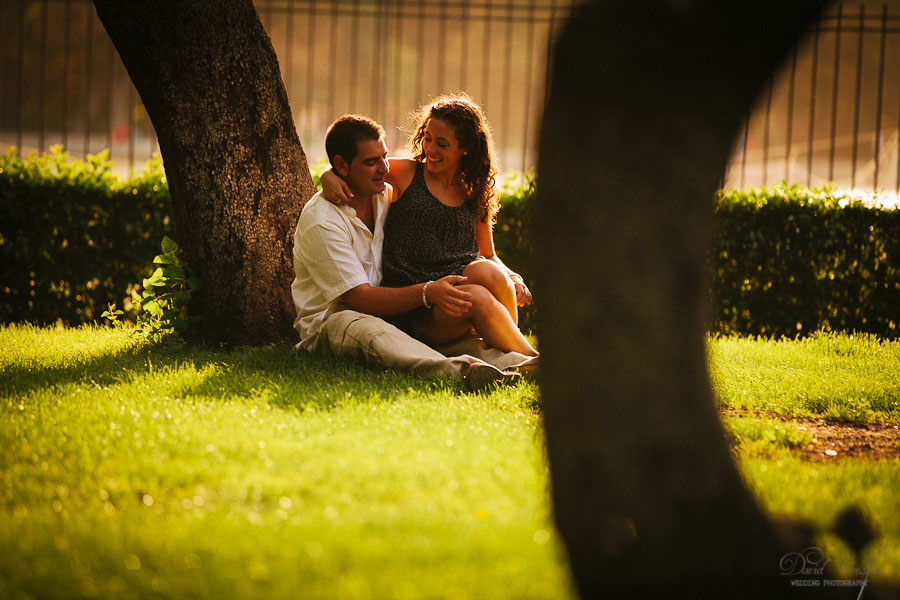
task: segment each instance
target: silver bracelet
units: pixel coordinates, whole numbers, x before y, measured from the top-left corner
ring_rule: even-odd
[[[428,281],[423,285],[422,292],[422,302],[426,309],[430,309],[432,305],[429,305],[426,296],[427,287],[434,281]]]

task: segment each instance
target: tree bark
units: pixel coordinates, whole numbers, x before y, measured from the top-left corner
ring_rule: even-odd
[[[314,193],[306,159],[296,132],[274,49],[250,0],[174,0],[156,3],[143,0],[94,0],[97,13],[119,53],[156,130],[168,180],[177,235],[186,260],[204,282],[204,288],[192,309],[199,305],[201,340],[208,343],[259,344],[296,337],[290,325],[295,315],[290,296],[292,272],[292,233],[304,201]]]
[[[580,593],[584,598],[689,597],[754,598],[782,597],[789,582],[778,573],[779,560],[787,550],[748,491],[733,462],[717,412],[706,368],[707,249],[711,240],[714,195],[720,183],[736,132],[770,73],[820,7],[820,1],[754,2],[605,0],[581,7],[557,40],[539,155],[536,228],[538,327],[543,361],[541,384],[556,523],[566,544]]]

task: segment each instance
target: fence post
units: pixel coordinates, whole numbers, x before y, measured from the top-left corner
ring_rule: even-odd
[[[859,21],[858,46],[856,82],[854,109],[853,132],[853,145],[851,161],[851,189],[856,189],[856,178],[860,113],[863,62],[865,19],[865,6],[860,4]]]
[[[813,34],[813,45],[811,73],[809,80],[810,81],[809,100],[809,133],[807,137],[806,148],[806,187],[812,186],[813,143],[816,133],[816,82],[818,81],[819,61],[819,34],[822,24],[821,18],[816,18],[816,28]]]
[[[831,142],[829,160],[828,180],[833,182],[834,176],[834,165],[836,146],[836,135],[838,96],[839,88],[840,60],[840,45],[842,29],[842,10],[843,6],[839,3],[838,7],[835,34],[834,65],[832,92],[831,133],[830,131]]]
[[[874,159],[873,191],[878,192],[878,183],[880,163],[881,131],[881,122],[883,106],[884,72],[884,68],[886,47],[887,25],[887,5],[882,5],[881,33],[880,40],[879,68],[878,83],[876,117],[876,125]],[[900,128],[900,122],[898,122],[898,128]]]

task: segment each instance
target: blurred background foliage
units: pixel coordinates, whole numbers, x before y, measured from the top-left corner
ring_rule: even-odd
[[[125,307],[126,313],[133,312],[132,294],[141,280],[152,272],[152,260],[164,235],[171,234],[168,187],[160,158],[152,158],[142,170],[123,177],[112,174],[106,152],[88,156],[85,160],[70,160],[60,147],[54,147],[49,155],[33,153],[24,158],[11,149],[0,157],[0,322],[61,323],[72,325],[97,320],[110,301]]]

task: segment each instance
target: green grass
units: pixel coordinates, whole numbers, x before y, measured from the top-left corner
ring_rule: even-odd
[[[712,380],[722,404],[730,408],[770,412],[795,417],[820,417],[835,421],[856,424],[900,422],[900,341],[885,341],[870,335],[835,335],[819,334],[797,341],[772,341],[730,337],[713,340],[710,346]]]
[[[230,352],[143,346],[108,328],[54,331],[17,327],[0,330],[2,348],[0,496],[0,598],[25,594],[44,597],[112,596],[124,590],[135,596],[312,598],[533,597],[565,597],[570,585],[549,520],[545,464],[531,385],[484,395],[469,395],[452,379],[433,382],[346,362],[298,353],[284,346]]]
[[[469,394],[456,379],[429,380],[275,346],[231,351],[145,345],[109,328],[41,329],[19,326],[0,329],[0,597],[285,598],[574,598],[561,544],[551,524],[547,474],[536,387],[529,384],[485,394]],[[774,420],[728,419],[728,430],[750,484],[771,511],[808,519],[825,528],[841,507],[854,502],[867,510],[883,534],[874,552],[884,573],[900,579],[900,462],[853,460],[811,466],[789,453],[804,441],[803,432]],[[895,421],[897,412],[876,398],[899,398],[891,369],[898,357],[897,346],[872,339],[832,338],[809,343],[715,340],[710,344],[713,367],[723,403],[791,413],[799,390],[827,390],[821,379],[855,371],[842,357],[855,356],[869,381],[856,380],[859,395],[880,420]],[[779,365],[795,374],[783,380],[784,393],[740,391]],[[849,556],[835,537],[825,534],[823,544],[836,555]],[[832,366],[813,369],[816,359]]]
[[[727,416],[723,419],[730,442],[742,455],[756,457],[771,457],[777,455],[785,450],[796,450],[811,442],[813,438],[812,434],[793,423],[764,418]]]
[[[750,457],[742,459],[741,466],[746,478],[762,504],[771,513],[790,516],[813,524],[821,533],[816,541],[842,577],[856,579],[851,570],[871,563],[872,578],[900,582],[900,461],[843,460],[828,464],[807,462],[783,454],[770,458]],[[830,530],[839,511],[853,505],[863,510],[880,536],[865,550],[863,558],[854,557],[846,545]]]

